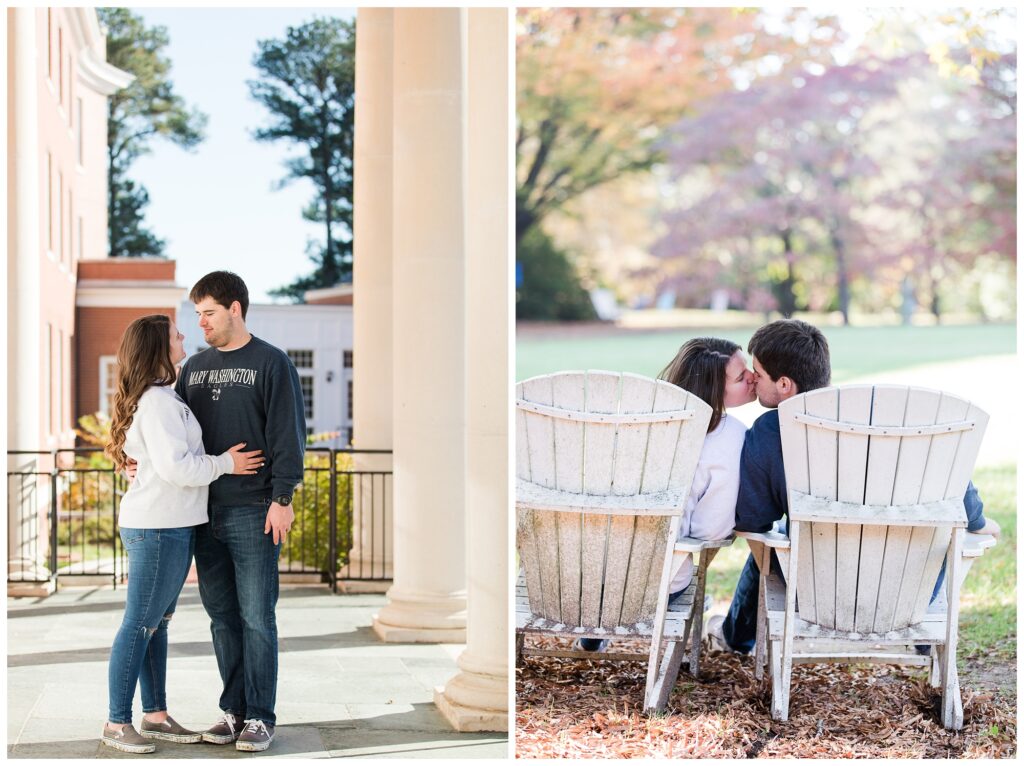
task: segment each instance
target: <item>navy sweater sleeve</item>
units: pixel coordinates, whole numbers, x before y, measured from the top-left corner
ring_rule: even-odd
[[[272,473],[272,491],[274,497],[283,494],[291,495],[295,487],[302,482],[306,432],[302,393],[297,372],[292,363],[282,354],[270,367],[265,390],[265,405],[266,415],[265,440]]]
[[[773,410],[758,418],[746,435],[741,455],[739,492],[737,497],[735,530],[761,533],[772,529],[774,522],[784,517],[788,510],[788,506],[777,411]]]
[[[973,484],[973,482],[969,482],[964,499],[964,503],[968,522],[967,531],[972,532],[978,531],[985,526],[986,522],[983,512],[984,505],[976,488]]]

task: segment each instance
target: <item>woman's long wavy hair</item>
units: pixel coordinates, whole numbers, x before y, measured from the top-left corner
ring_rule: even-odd
[[[675,357],[662,371],[658,377],[684,389],[698,397],[712,407],[712,415],[708,428],[708,434],[718,426],[725,411],[725,403],[726,367],[730,359],[742,347],[731,341],[719,338],[703,337],[692,339],[683,344]]]
[[[112,407],[111,438],[104,451],[113,461],[118,472],[125,468],[128,459],[123,449],[127,432],[132,422],[140,398],[150,386],[174,384],[177,373],[171,359],[170,340],[170,318],[165,315],[148,315],[133,321],[123,335],[117,354],[117,382]]]

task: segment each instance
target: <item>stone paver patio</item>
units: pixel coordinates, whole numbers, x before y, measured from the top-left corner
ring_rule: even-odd
[[[463,734],[454,732],[432,703],[433,690],[454,675],[461,645],[383,644],[370,629],[372,615],[385,603],[383,595],[334,595],[324,586],[283,586],[277,612],[280,641],[280,666],[277,704],[278,729],[274,743],[266,753],[241,753],[226,745],[158,743],[155,756],[172,758],[337,757],[505,758],[508,754],[507,736],[502,733]],[[99,737],[107,707],[107,663],[111,643],[122,617],[125,590],[106,587],[66,587],[48,599],[8,598],[7,757],[42,758],[147,758],[117,752],[100,744]],[[207,621],[195,585],[186,585],[171,624],[167,693],[170,712],[182,725],[199,730],[217,718],[220,684]],[[141,720],[141,703],[137,692],[133,710],[136,727]]]

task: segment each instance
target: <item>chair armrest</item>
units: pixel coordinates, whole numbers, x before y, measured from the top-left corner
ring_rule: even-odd
[[[731,546],[734,541],[735,537],[731,534],[728,538],[717,540],[703,540],[689,537],[680,539],[675,543],[674,552],[687,552],[695,554],[705,549],[712,548],[719,548]]]
[[[790,541],[788,536],[776,531],[762,532],[761,533],[740,531],[735,532],[736,537],[740,537],[747,540],[763,544],[771,548],[788,550],[790,547]]]
[[[983,535],[972,533],[965,533],[962,554],[963,558],[971,558],[978,557],[984,554],[985,550],[995,546],[997,541],[995,537],[991,535]]]

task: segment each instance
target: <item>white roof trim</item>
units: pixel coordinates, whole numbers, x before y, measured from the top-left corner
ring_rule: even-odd
[[[93,90],[107,97],[127,86],[135,79],[133,75],[108,64],[105,59],[105,36],[99,25],[97,12],[94,8],[79,7],[67,9],[70,29],[75,43],[79,50],[77,72],[79,81]]]
[[[91,286],[87,283],[79,283],[76,298],[76,307],[91,307],[164,308],[177,310],[187,292],[186,288],[175,286],[132,286],[127,290],[124,283],[116,287],[104,285]]]

